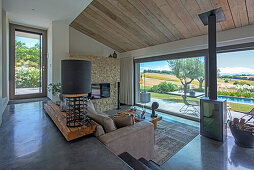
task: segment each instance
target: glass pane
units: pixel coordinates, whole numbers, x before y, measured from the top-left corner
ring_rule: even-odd
[[[205,96],[205,57],[193,57],[195,58],[190,58],[169,60],[157,61],[141,63],[136,65],[136,82],[138,82],[136,85],[136,103],[137,103],[151,107],[153,102],[159,102],[159,109],[169,112],[179,114],[185,115],[191,117],[199,118],[200,112],[199,104],[200,98]],[[142,96],[150,96],[150,102],[144,101]],[[151,93],[149,94],[143,94],[145,93]]]
[[[217,78],[218,90],[218,98],[227,100],[228,107],[231,111],[233,117],[238,117],[238,118],[242,117],[241,112],[249,112],[254,106],[254,64],[253,66],[254,60],[254,50],[247,50],[245,51],[239,51],[233,52],[221,53],[217,55],[218,74]]]
[[[15,31],[15,95],[33,94],[42,93],[42,55],[41,57],[42,51],[42,36],[38,34],[35,34],[18,31]]]

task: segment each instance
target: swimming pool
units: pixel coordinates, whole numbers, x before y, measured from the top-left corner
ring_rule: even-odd
[[[218,96],[219,99],[225,99],[229,102],[240,103],[245,104],[249,104],[254,105],[254,99],[248,98],[233,97],[229,96]]]

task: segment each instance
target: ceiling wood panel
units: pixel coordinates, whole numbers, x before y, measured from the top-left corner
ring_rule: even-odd
[[[122,34],[123,31],[120,29],[115,29],[114,26],[101,17],[97,15],[94,11],[88,8],[86,13],[82,13],[82,15],[94,21],[98,26],[103,27],[104,27],[107,32],[111,34],[116,35],[118,39],[121,39],[131,45],[132,45],[132,48],[135,48],[135,46],[143,46],[144,44],[135,39],[131,38],[127,35],[126,34]]]
[[[147,47],[149,45],[146,42],[146,41],[140,39],[139,36],[141,35],[137,34],[137,32],[130,31],[129,32],[128,27],[124,27],[124,24],[120,24],[124,22],[117,22],[113,19],[104,13],[93,6],[89,6],[86,10],[90,15],[92,15],[97,18],[101,21],[105,23],[106,21],[107,25],[111,25],[112,29],[116,29],[122,34],[123,34],[133,41],[139,46],[143,47]]]
[[[116,8],[109,3],[106,3],[108,2],[101,0],[103,1],[93,1],[92,4],[93,5],[98,9],[102,11],[107,15],[117,22],[119,24],[123,25],[123,27],[127,28],[130,32],[144,41],[150,46],[154,44],[153,39],[153,38],[140,27],[131,20],[126,16],[117,8]]]
[[[254,1],[252,0],[246,0],[247,11],[249,24],[254,24]]]
[[[158,30],[159,31],[164,35],[162,36],[166,36],[168,39],[165,41],[176,40],[175,36],[171,33],[171,30],[170,30],[161,23],[161,21],[155,16],[153,14],[149,9],[145,7],[143,3],[141,1],[133,0],[129,0],[130,3],[135,7],[137,7],[135,8],[141,12],[146,19],[146,20],[150,22],[151,25],[155,26]]]
[[[182,20],[178,17],[177,12],[174,8],[175,7],[171,7],[166,0],[154,0],[155,4],[159,7],[163,14],[175,25],[176,29],[180,31],[183,34],[184,38],[192,37],[191,36],[192,33],[188,31],[187,27],[185,25]]]
[[[182,33],[176,29],[175,25],[170,21],[156,5],[153,0],[140,0],[147,8],[147,9],[151,11],[156,18],[169,29],[172,34],[178,39],[183,39],[184,37]]]
[[[207,34],[207,26],[203,25],[198,16],[198,14],[208,11],[212,9],[222,7],[226,18],[226,22],[217,23],[217,31],[221,31],[235,28],[245,26],[250,24],[254,24],[254,0],[95,0],[69,25],[74,28],[119,52],[123,52],[147,47],[197,36]]]
[[[245,0],[228,0],[229,5],[232,15],[234,22],[236,27],[239,27],[248,25],[248,18],[246,5]]]
[[[125,15],[137,25],[138,25],[155,40],[158,42],[164,42],[164,43],[169,41],[169,39],[159,31],[155,25],[154,25],[141,14],[133,5],[126,0],[108,0],[108,2],[112,4],[115,8],[119,8]]]

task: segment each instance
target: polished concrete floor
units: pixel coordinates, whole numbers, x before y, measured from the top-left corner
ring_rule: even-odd
[[[7,106],[3,115],[3,122],[0,128],[0,169],[76,169],[130,169],[121,159],[111,152],[101,143],[94,137],[92,136],[85,137],[68,143],[46,113],[43,108],[44,101],[25,103],[21,103],[21,101],[14,102],[19,104],[11,104]]]
[[[163,164],[161,168],[167,170],[176,170],[176,169],[180,170],[184,169],[185,170],[254,170],[254,149],[250,149],[238,147],[234,142],[233,136],[228,136],[226,142],[222,143],[215,141],[199,135],[192,141],[176,154],[169,160],[164,164]]]
[[[25,100],[26,104],[19,101],[12,102],[6,109],[3,116],[3,123],[0,129],[0,169],[11,169],[15,168],[24,169],[128,169],[128,167],[116,156],[108,150],[94,137],[87,137],[71,142],[67,142],[43,109],[43,103],[48,101],[40,99],[39,103],[32,100]],[[239,169],[254,169],[254,150],[241,148],[235,145],[233,137],[229,136],[225,143],[217,142],[199,135],[164,164],[162,165],[162,169],[180,169],[178,170],[187,169],[195,170],[202,169],[206,170],[215,169],[226,169],[230,170]],[[158,113],[163,116],[163,120],[178,122],[182,124],[186,124],[198,128],[200,123],[170,115]],[[118,110],[107,112],[114,115]],[[129,108],[122,106],[122,110]],[[146,111],[150,114],[150,109]]]

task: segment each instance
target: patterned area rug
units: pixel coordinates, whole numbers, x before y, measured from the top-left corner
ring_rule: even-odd
[[[155,152],[154,157],[152,160],[161,166],[164,163],[169,159],[175,154],[192,140],[199,134],[199,130],[187,125],[183,124],[179,124],[162,120],[158,122],[158,126],[155,130]]]

